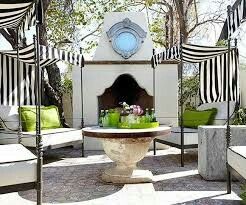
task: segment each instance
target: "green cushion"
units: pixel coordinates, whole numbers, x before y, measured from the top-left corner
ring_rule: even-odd
[[[185,110],[183,114],[183,121],[184,127],[193,128],[198,128],[199,125],[212,125],[214,120],[217,113],[217,109],[215,108],[211,108],[213,109],[203,110],[205,111],[189,110]]]
[[[47,129],[61,128],[61,124],[58,109],[56,106],[45,106],[47,107],[42,106],[41,109],[41,128],[42,130]],[[20,108],[23,131],[27,131],[27,132],[36,130],[36,107],[34,106],[24,106]]]

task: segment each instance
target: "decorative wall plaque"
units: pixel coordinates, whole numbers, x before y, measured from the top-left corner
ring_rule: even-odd
[[[123,58],[128,59],[140,49],[141,45],[146,37],[147,33],[141,27],[135,23],[132,22],[129,18],[125,18],[124,20],[115,24],[107,31],[107,35],[109,39],[109,40],[112,44],[114,51],[121,55]]]

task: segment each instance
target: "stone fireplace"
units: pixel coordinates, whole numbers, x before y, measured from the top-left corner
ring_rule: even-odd
[[[92,60],[86,61],[83,70],[84,111],[84,115],[85,125],[98,125],[98,116],[101,109],[107,109],[119,106],[119,102],[125,101],[130,104],[137,104],[144,108],[153,108],[153,71],[150,60],[153,52],[153,45],[144,14],[132,12],[117,12],[113,13],[109,13],[105,15],[102,35],[99,40],[99,43],[94,56]],[[155,104],[157,120],[164,124],[168,124],[177,125],[178,113],[178,75],[177,62],[173,61],[168,61],[159,65],[155,72],[156,83],[155,86]],[[80,94],[81,90],[80,72],[80,68],[74,66],[73,73],[73,127],[79,127],[81,120],[81,98]],[[85,149],[97,150],[102,148],[98,139],[86,138],[85,145]],[[133,45],[124,45],[131,41]]]
[[[102,95],[98,96],[98,110],[104,110],[112,108],[120,107],[120,102],[125,102],[130,105],[140,105],[143,109],[148,108],[152,108],[153,106],[153,96],[150,96],[145,89],[140,87],[137,82],[132,75],[128,74],[123,74],[118,76],[114,82],[110,87],[105,89],[104,93]]]

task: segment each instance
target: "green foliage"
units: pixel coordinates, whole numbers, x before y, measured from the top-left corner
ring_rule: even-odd
[[[242,194],[241,192],[240,196],[242,199],[241,203],[242,205],[246,205],[246,185],[244,185],[240,188],[242,189]]]
[[[191,109],[197,108],[195,107],[197,106],[196,104],[193,100],[198,96],[199,86],[199,75],[195,75],[193,76],[189,76],[184,78],[183,81],[183,93],[182,97],[184,104],[185,107]],[[179,99],[180,104],[181,102],[181,98],[180,82],[179,84],[179,94],[180,92]]]
[[[77,1],[73,0],[68,4],[67,1],[56,0],[52,0],[47,11],[46,15],[48,35],[48,38],[51,44],[58,46],[63,46],[58,43],[67,39],[71,40],[75,44],[74,47],[80,47],[80,44],[83,43],[83,52],[89,52],[98,45],[97,44],[96,38],[101,34],[101,28],[103,21],[104,16],[106,12],[110,12],[129,11],[128,4],[131,1],[121,1],[111,0],[107,1],[87,0],[81,0]]]
[[[104,17],[107,12],[119,12],[130,11],[128,5],[131,1],[128,0],[124,1],[110,0],[106,1],[88,0],[83,0],[77,2],[76,6],[77,5],[76,9],[84,14],[84,19],[85,17],[86,24],[82,26],[78,24],[78,28],[81,30],[79,35],[76,36],[79,42],[83,44],[83,52],[90,53],[97,47],[98,43],[98,38],[101,34]]]
[[[175,1],[168,1],[146,0],[142,1],[122,0],[69,0],[71,1],[63,0],[51,0],[46,15],[47,19],[46,20],[48,32],[48,38],[50,43],[59,47],[59,42],[69,39],[73,42],[72,46],[76,48],[83,47],[83,52],[90,53],[95,49],[98,44],[98,39],[101,34],[103,19],[106,12],[122,12],[129,11],[142,12],[146,13],[151,34],[154,43],[158,46],[167,46],[166,44],[171,42],[175,44],[179,39],[180,27],[179,17],[177,11],[182,8],[177,8]],[[189,2],[184,0],[183,9],[187,11],[184,18],[187,19],[187,30],[181,32],[188,32],[188,37],[198,35],[194,28],[198,25],[203,25],[207,20],[205,17],[203,22],[196,23],[196,19],[197,15],[204,15],[202,12],[197,14],[194,5],[199,2],[194,0],[194,3],[186,3]],[[170,24],[166,21],[167,17],[174,20]],[[194,33],[189,33],[190,28]],[[218,44],[224,44],[220,42]]]
[[[233,120],[233,124],[236,125],[246,125],[246,108],[240,108],[236,111],[235,116]]]
[[[157,16],[153,18],[152,22],[149,27],[150,29],[152,39],[154,39],[155,44],[156,44],[160,46],[164,46],[165,44],[165,38],[164,38],[166,34],[165,28],[164,30],[163,28],[164,22],[162,21],[166,21],[164,19],[160,18],[160,15],[157,15]]]
[[[105,14],[107,12],[143,11],[144,6],[146,10],[151,7],[156,8],[156,0],[146,0],[139,3],[134,1],[128,0],[123,1],[121,0],[110,0],[106,1],[88,0],[81,0],[77,1],[73,0],[68,5],[67,1],[57,0],[52,0],[46,13],[46,18],[48,38],[50,43],[56,46],[60,47],[65,46],[60,43],[66,39],[70,40],[75,44],[77,44],[72,46],[79,48],[81,44],[83,48],[83,52],[89,53],[98,46],[98,38],[101,34],[102,25]],[[152,37],[155,43],[156,43],[164,47],[165,43],[166,29],[164,28],[165,24],[165,19],[161,11],[162,7],[157,7],[157,12],[150,12],[149,25]]]
[[[80,13],[72,9],[68,9],[66,4],[64,3],[67,1],[52,0],[46,13],[47,33],[47,37],[52,44],[60,46],[59,42],[63,41],[66,39],[73,39],[73,32],[74,34],[76,28],[75,25],[82,24],[86,23],[85,22],[85,21],[83,13]]]
[[[196,110],[196,105],[194,103],[190,102],[186,102],[185,107],[186,110]]]
[[[156,1],[157,0],[145,0],[145,4],[147,7],[151,7]]]
[[[72,79],[70,77],[69,78],[67,74],[64,74],[62,77],[62,83],[61,81],[62,86],[61,84],[62,88],[62,92],[65,93],[72,94],[72,87],[73,89],[72,84]]]
[[[216,46],[223,46],[227,47],[228,44],[227,40],[219,40],[216,44]]]

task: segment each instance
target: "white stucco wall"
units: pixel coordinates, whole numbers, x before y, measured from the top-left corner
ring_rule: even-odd
[[[241,100],[241,105],[242,107],[246,107],[246,79],[245,81],[246,77],[246,70],[240,70],[240,84]]]
[[[83,68],[83,76],[84,116],[85,126],[94,125],[98,125],[98,100],[97,96],[103,94],[104,90],[112,85],[118,76],[122,74],[129,74],[133,76],[141,87],[145,89],[149,95],[153,95],[153,70],[151,67],[150,60],[152,56],[153,49],[153,45],[147,24],[145,14],[140,12],[115,12],[105,14],[102,36],[100,38],[98,47],[93,58],[94,64],[85,63],[85,68]],[[163,124],[170,124],[177,125],[178,113],[178,77],[177,64],[172,64],[160,64],[156,70],[156,94],[155,103],[157,119]],[[143,30],[147,32],[147,36],[139,51],[128,59],[125,59],[114,51],[106,33],[113,25],[125,19],[128,18],[133,22],[139,25]],[[75,67],[73,70],[73,127],[80,127],[81,123],[81,84],[80,69]],[[100,140],[91,138],[86,138],[85,143],[85,149],[90,150],[102,149]]]
[[[110,13],[106,13],[104,20],[103,31],[99,41],[99,44],[94,55],[93,60],[122,60],[126,61],[141,60],[151,60],[153,45],[146,19],[145,14],[142,12],[112,12]],[[147,34],[146,38],[139,51],[128,59],[125,59],[115,52],[112,48],[111,41],[110,43],[106,33],[114,24],[119,22],[125,19],[126,18],[128,18],[133,22],[139,25]]]
[[[153,95],[153,84],[152,77],[153,71],[151,68],[150,64],[106,64],[102,65],[86,65],[83,71],[84,104],[84,115],[85,125],[98,125],[98,101],[97,97],[103,93],[105,89],[111,86],[119,75],[127,73],[132,75],[137,81],[142,88],[145,88],[149,95]],[[177,125],[178,113],[178,83],[177,64],[160,64],[156,70],[156,115],[158,120],[163,124],[170,124]],[[81,122],[81,100],[80,68],[73,68],[73,123],[74,127],[79,127]],[[90,138],[86,138],[85,147],[87,150],[101,149],[101,144],[99,140]]]

